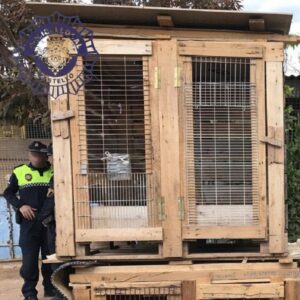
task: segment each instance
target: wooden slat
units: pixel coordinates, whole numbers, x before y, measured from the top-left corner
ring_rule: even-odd
[[[80,183],[85,186],[89,185],[88,184],[88,179],[86,175],[81,175],[81,165],[84,161],[85,164],[87,160],[86,153],[87,152],[82,153],[81,147],[86,147],[86,135],[83,135],[83,130],[79,130],[85,128],[85,118],[79,116],[79,110],[83,108],[78,106],[84,104],[85,98],[84,87],[81,87],[77,94],[70,94],[69,97],[70,104],[70,108],[74,113],[74,118],[70,119],[71,140],[72,144],[73,182],[73,190],[75,202],[75,220],[76,228],[82,229],[85,228],[90,228],[91,224],[90,216],[90,212],[89,197],[87,189],[78,189],[79,179],[80,176]],[[77,64],[72,71],[74,79],[80,74],[82,70],[82,58],[78,57]],[[78,203],[79,199],[83,203]]]
[[[157,18],[157,20],[159,24],[159,26],[164,27],[173,27],[174,25],[173,21],[171,16],[165,15],[158,15]]]
[[[286,279],[285,290],[285,299],[288,300],[299,300],[300,298],[300,280],[298,279],[288,279],[287,281]]]
[[[265,20],[263,19],[249,19],[249,29],[252,31],[264,31],[265,29]]]
[[[90,28],[94,31],[94,36],[99,36],[119,38],[140,39],[169,39],[173,37],[184,39],[202,40],[209,41],[242,41],[246,42],[267,41],[271,41],[291,43],[299,43],[300,39],[298,35],[285,35],[273,33],[257,33],[241,31],[230,31],[214,29],[216,30],[194,29],[189,29],[171,28],[173,30],[161,28],[161,29],[145,27],[136,28],[125,26],[110,26],[90,24]]]
[[[264,232],[266,238],[266,230],[267,222],[266,207],[267,203],[266,188],[267,181],[266,168],[266,146],[264,143],[260,143],[260,140],[263,139],[266,134],[265,93],[265,62],[262,60],[251,60],[251,83],[255,84],[256,91],[255,89],[256,108],[255,113],[251,113],[252,123],[257,125],[257,132],[254,131],[252,134],[252,143],[254,146],[252,150],[253,152],[253,161],[257,161],[256,157],[258,154],[258,170],[255,170],[256,166],[253,166],[253,176],[254,180],[258,175],[258,179],[253,181],[258,183],[258,186],[253,186],[253,189],[259,191],[258,199],[253,203],[253,208],[258,211],[258,220],[260,228],[265,228]]]
[[[182,256],[181,225],[181,221],[178,217],[178,199],[180,196],[180,174],[179,123],[178,100],[178,90],[174,85],[174,67],[177,63],[177,41],[160,41],[158,47],[157,58],[158,66],[164,66],[161,69],[161,88],[158,93],[159,101],[159,106],[158,110],[160,125],[160,138],[161,160],[161,193],[165,200],[165,206],[166,216],[163,222],[164,239],[163,244],[163,257],[178,257]]]
[[[293,266],[284,268],[278,263],[235,263],[232,262],[228,263],[210,263],[187,265],[136,265],[114,266],[97,266],[88,268],[76,269],[76,274],[70,274],[70,283],[87,283],[93,281],[99,281],[99,278],[105,278],[105,282],[142,282],[185,281],[189,281],[198,280],[202,283],[209,283],[212,281],[228,281],[239,280],[239,282],[246,283],[245,281],[258,283],[258,280],[264,281],[268,281],[277,276],[284,278],[292,278],[299,279],[299,270],[294,263]]]
[[[256,238],[261,239],[265,238],[266,234],[265,231],[265,227],[251,226],[205,226],[197,227],[189,226],[185,226],[184,225],[182,235],[185,240],[192,239],[248,239],[252,239]]]
[[[58,256],[75,256],[74,229],[73,208],[72,171],[71,142],[68,134],[69,128],[69,120],[63,120],[52,123],[52,128],[54,131],[54,126],[60,126],[62,134],[53,137],[54,169],[55,198],[56,234],[56,252]],[[67,110],[67,103],[68,99],[66,94],[55,100],[50,99],[51,109],[51,113],[59,112],[63,112]]]
[[[265,111],[266,107],[265,100],[265,62],[262,60],[256,60],[256,65],[255,80],[256,88],[257,110],[257,118],[258,134],[257,138],[258,148],[258,177],[259,199],[259,223],[261,227],[266,228],[267,224],[267,186],[266,145],[259,142],[266,134],[266,115]]]
[[[269,249],[270,253],[281,253],[285,252],[286,248],[284,236],[285,226],[285,210],[284,187],[284,147],[279,148],[268,144],[268,181],[269,213]],[[267,116],[268,136],[284,142],[284,116],[283,75],[282,62],[276,62],[266,62],[266,74]]]
[[[190,56],[192,55],[203,56],[232,57],[236,57],[263,58],[263,48],[259,46],[253,45],[250,43],[236,43],[230,42],[226,43],[218,42],[212,42],[190,41],[182,41],[178,43],[178,50],[180,55],[186,55]]]
[[[158,89],[155,86],[155,80],[154,75],[155,71],[155,67],[157,67],[157,60],[158,44],[153,42],[153,51],[156,55],[149,57],[149,78],[150,82],[149,99],[150,103],[151,119],[150,121],[151,125],[152,155],[152,169],[153,197],[152,209],[154,213],[152,220],[152,224],[148,224],[154,226],[161,225],[161,219],[159,215],[158,202],[161,195],[161,168],[160,145],[160,135],[159,116],[157,112],[159,105]]]
[[[83,288],[77,287],[73,287],[73,292],[72,290],[73,298],[75,300],[90,300],[91,298],[91,292],[89,288]]]
[[[196,300],[196,281],[183,281],[182,284],[182,300]]]
[[[81,242],[91,242],[95,241],[99,242],[104,241],[134,241],[161,241],[163,236],[161,228],[157,227],[158,228],[124,228],[120,229],[116,228],[112,228],[106,229],[107,228],[97,229],[77,229],[76,234],[76,241]]]
[[[197,284],[197,299],[229,299],[227,298],[234,299],[240,298],[253,299],[264,299],[275,298],[284,296],[284,283],[251,284]]]
[[[265,60],[268,61],[276,61],[280,62],[284,61],[284,47],[283,43],[275,42],[270,42],[266,44],[265,56]]]
[[[94,45],[97,51],[100,55],[108,54],[109,55],[151,55],[152,53],[152,43],[151,41],[135,40],[116,40],[108,39],[110,40],[102,39],[94,39]]]
[[[183,77],[184,85],[181,91],[181,99],[180,103],[181,105],[180,109],[181,115],[181,141],[180,141],[182,157],[181,161],[182,187],[182,195],[184,195],[185,201],[185,217],[184,224],[190,223],[189,219],[192,215],[192,220],[195,220],[195,214],[197,214],[196,199],[195,172],[194,168],[189,167],[189,170],[187,170],[187,158],[189,158],[189,164],[194,166],[194,143],[193,134],[187,132],[187,127],[193,132],[193,117],[192,113],[188,118],[188,111],[193,110],[193,106],[192,85],[193,82],[192,77],[192,60],[189,56],[188,58],[184,58],[183,65]],[[187,95],[188,92],[191,95]]]

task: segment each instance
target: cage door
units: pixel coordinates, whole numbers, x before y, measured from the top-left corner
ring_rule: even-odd
[[[85,76],[91,76],[92,80],[86,83],[78,102],[78,128],[80,137],[78,148],[80,165],[75,176],[75,198],[77,210],[76,216],[77,232],[76,238],[78,242],[101,241],[116,241],[149,240],[158,241],[162,239],[162,232],[157,210],[155,188],[152,165],[151,110],[149,91],[149,71],[148,61],[151,54],[151,42],[145,41],[117,41],[97,40],[95,44],[101,54],[93,69],[93,74],[89,74],[89,69],[84,68],[85,64],[89,66],[89,58],[82,62]]]
[[[203,53],[201,45],[196,49],[195,44],[186,42],[186,48],[179,51],[184,55],[184,78],[185,76],[183,107],[184,154],[185,193],[187,216],[186,221],[183,225],[183,239],[191,239],[195,238],[202,239],[226,238],[239,239],[265,238],[265,219],[264,215],[265,203],[265,169],[264,145],[259,142],[261,138],[265,136],[264,109],[264,97],[261,92],[263,81],[256,81],[264,74],[262,60],[255,58],[261,54],[259,48],[253,49],[240,47],[240,52],[233,51],[236,57],[226,56],[226,49],[230,48],[230,44],[224,44],[218,48],[207,43]],[[225,49],[222,56],[220,49]],[[187,53],[194,55],[188,57]]]

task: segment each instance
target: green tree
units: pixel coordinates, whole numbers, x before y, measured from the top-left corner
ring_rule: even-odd
[[[294,242],[300,238],[300,125],[297,121],[292,106],[288,106],[285,110],[285,121],[286,141],[287,139],[286,148],[286,164],[287,186],[287,194],[288,192],[286,203],[288,207],[288,234],[290,242]],[[285,90],[287,94],[292,91],[291,89],[287,88]]]
[[[19,69],[14,58],[15,50],[17,46],[18,36],[18,32],[30,22],[32,16],[31,12],[25,4],[25,0],[1,0],[0,5],[0,104],[0,123],[9,122],[9,123],[18,124],[24,123],[29,118],[43,118],[44,122],[49,122],[47,107],[47,95],[37,96],[32,93],[31,88],[25,85],[18,79]],[[242,9],[241,0],[148,0],[94,0],[94,3],[107,4],[155,6],[191,8],[214,9]],[[33,63],[29,61],[25,61],[26,74],[37,74]],[[78,3],[83,2],[83,0],[49,0],[48,2]],[[36,77],[32,80],[42,80]],[[36,0],[36,2],[41,2],[41,0]]]
[[[29,24],[32,15],[30,11],[26,6],[24,0],[2,0],[0,6],[0,122],[4,123],[22,124],[27,118],[40,116],[47,111],[47,97],[45,96],[38,97],[32,94],[31,89],[22,83],[18,78],[19,68],[15,58],[16,58],[16,53],[18,37],[18,32],[23,28]],[[28,61],[24,64],[25,74],[29,75],[35,73],[34,66]]]

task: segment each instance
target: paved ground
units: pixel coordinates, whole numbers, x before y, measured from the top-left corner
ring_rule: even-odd
[[[23,299],[22,295],[20,291],[23,281],[19,274],[20,264],[20,262],[0,262],[0,299],[15,300]],[[42,297],[43,295],[43,289],[41,283],[41,277],[38,286],[39,296],[39,300],[48,300],[51,298],[46,298]]]

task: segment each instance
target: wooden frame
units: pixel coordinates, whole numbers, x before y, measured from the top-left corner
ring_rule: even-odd
[[[259,178],[258,181],[259,197],[254,205],[256,205],[259,212],[259,220],[258,224],[245,226],[205,226],[194,224],[189,224],[186,218],[183,224],[182,233],[183,240],[204,239],[258,239],[265,240],[267,237],[266,200],[266,167],[265,144],[259,141],[265,136],[265,106],[264,83],[264,63],[263,61],[264,45],[260,43],[239,43],[239,47],[234,47],[235,43],[229,42],[211,42],[189,41],[179,41],[179,55],[185,57],[184,69],[183,71],[184,77],[183,81],[187,84],[191,82],[191,55],[204,56],[231,57],[246,57],[251,58],[250,71],[250,82],[256,85],[256,97],[257,101],[256,116],[254,120],[257,124],[257,134],[252,136],[252,141],[257,144],[256,154],[258,157],[258,164],[257,169]],[[185,108],[183,104],[180,107],[183,112],[182,115],[182,120],[184,120]],[[190,209],[190,205],[187,200],[185,205],[187,213]],[[182,142],[192,143],[192,141],[186,141],[183,133]],[[185,175],[185,167],[182,165],[181,173]],[[182,145],[182,154],[185,151]],[[268,52],[268,56],[274,56]],[[184,97],[180,100],[184,103]],[[187,183],[187,177],[183,182]],[[187,193],[187,186],[184,187]],[[182,123],[182,129],[185,123]],[[191,182],[191,177],[188,182]]]
[[[64,176],[68,160],[67,174],[71,172],[72,176],[63,183],[58,179],[56,183],[57,199],[62,193],[70,200],[57,205],[58,227],[69,229],[58,232],[58,256],[74,256],[76,241],[80,245],[91,242],[124,241],[133,240],[163,242],[158,256],[164,259],[172,257],[209,257],[203,253],[191,254],[185,252],[183,242],[198,239],[259,239],[263,245],[261,255],[285,252],[286,242],[284,228],[284,211],[283,190],[276,182],[280,181],[283,186],[283,148],[278,147],[283,143],[283,122],[282,111],[283,107],[282,76],[283,43],[259,41],[248,42],[244,40],[218,41],[205,41],[172,39],[148,40],[112,39],[96,39],[95,46],[102,54],[133,55],[143,55],[143,72],[145,100],[149,103],[151,114],[152,155],[147,166],[147,172],[152,171],[155,188],[153,202],[149,204],[150,212],[158,215],[149,223],[149,228],[125,229],[119,232],[112,228],[102,229],[91,229],[90,214],[90,207],[82,203],[80,209],[74,198],[78,192],[75,188],[78,174],[88,186],[88,177],[82,174],[81,158],[78,150],[80,142],[79,130],[83,117],[78,106],[85,102],[83,86],[77,95],[73,95],[57,100],[51,100],[54,151],[62,152],[54,164],[57,169],[64,167]],[[187,178],[185,172],[185,163],[181,158],[185,151],[184,147],[185,137],[181,128],[185,124],[184,103],[184,85],[191,80],[191,59],[193,55],[201,56],[246,57],[251,59],[251,82],[256,85],[258,131],[257,136],[258,152],[258,177],[264,180],[258,180],[259,197],[257,205],[259,212],[259,224],[249,226],[201,226],[187,223],[188,204],[184,200]],[[80,58],[73,72],[76,77],[82,72],[82,61]],[[80,220],[73,220],[73,208],[77,217],[79,211],[85,212]],[[74,187],[65,194],[65,184]],[[266,149],[268,149],[269,165],[266,164]],[[269,194],[267,196],[267,173],[268,177]],[[269,243],[267,232],[267,224],[269,224]],[[81,195],[83,199],[88,199],[88,195]],[[71,205],[72,210],[68,210],[66,206]],[[280,112],[280,117],[273,111]],[[266,88],[263,82],[267,79]],[[268,134],[265,129],[267,122]],[[267,206],[268,198],[271,205]],[[68,243],[68,250],[64,247]],[[267,109],[267,120],[265,115]]]
[[[89,289],[93,295],[96,288],[114,288],[127,290],[134,287],[150,288],[154,286],[157,287],[165,287],[172,286],[177,289],[180,297],[174,299],[189,300],[220,299],[234,299],[238,298],[257,299],[279,299],[293,300],[297,299],[297,292],[299,289],[299,279],[300,273],[296,263],[287,264],[283,264],[271,262],[249,263],[218,263],[190,264],[187,262],[182,264],[162,265],[143,265],[135,266],[131,265],[121,266],[101,266],[91,267],[87,269],[83,268],[76,269],[76,273],[70,275],[71,286],[80,289]]]
[[[114,228],[96,229],[91,229],[91,211],[89,203],[89,196],[85,190],[81,190],[77,187],[79,176],[82,184],[87,187],[89,180],[83,169],[81,162],[86,153],[87,149],[85,135],[82,131],[85,126],[85,117],[84,112],[80,110],[79,106],[84,107],[85,103],[84,88],[82,87],[77,95],[70,95],[71,107],[74,112],[74,117],[71,122],[72,150],[73,148],[72,156],[74,165],[73,172],[73,181],[74,179],[73,189],[75,197],[75,205],[76,239],[77,245],[80,249],[82,243],[88,244],[93,242],[130,241],[134,240],[147,241],[160,241],[163,239],[162,230],[157,217],[153,216],[149,223],[149,227],[143,228],[122,228],[122,230]],[[148,41],[138,41],[116,40],[114,41],[102,39],[97,39],[94,43],[96,48],[101,54],[116,55],[139,55],[143,57],[143,69],[144,93],[145,103],[152,109],[156,106],[150,101],[149,94],[151,92],[148,87],[150,78],[149,69],[150,60],[152,52],[152,42]],[[153,172],[150,168],[152,163],[156,163],[152,158],[148,148],[146,148],[146,159],[146,173]],[[158,208],[156,204],[158,198],[156,189],[153,202],[149,203],[150,214],[156,214]],[[77,65],[74,69],[75,75],[82,72],[82,59],[79,59]],[[151,133],[153,132],[156,138],[155,133],[158,129],[156,121],[152,126],[153,117],[151,117]],[[87,200],[87,204],[81,203],[76,203],[76,199],[79,197]],[[159,182],[154,176],[153,183],[159,186]],[[83,148],[82,152],[79,151],[80,143]],[[79,213],[84,213],[84,216],[77,217]],[[150,129],[145,127],[147,134]],[[78,256],[83,255],[79,251]],[[160,170],[155,166],[155,170]],[[156,142],[156,146],[160,145]],[[87,161],[86,157],[83,161]]]
[[[283,66],[279,56],[271,57],[266,63],[266,72],[267,118],[268,122],[267,123],[268,137],[281,143],[281,147],[277,147],[268,142],[268,165],[269,217],[269,249],[270,253],[285,253],[287,244],[285,238],[285,197],[284,186],[285,182],[284,177],[284,108],[283,81]],[[275,51],[271,44],[268,51]],[[281,53],[280,47],[277,52]]]

